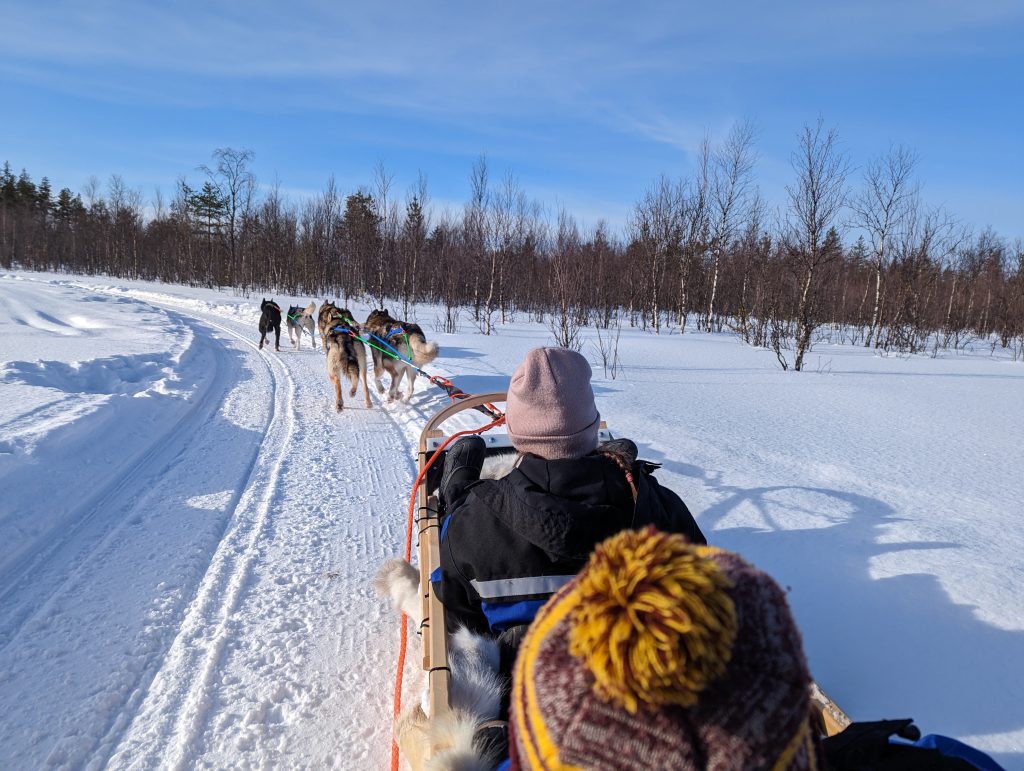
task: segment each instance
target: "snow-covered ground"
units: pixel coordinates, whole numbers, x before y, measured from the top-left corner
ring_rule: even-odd
[[[363,407],[358,397],[336,414],[320,350],[258,349],[258,300],[224,292],[93,278],[5,272],[0,284],[0,768],[298,767],[379,768],[387,765],[398,622],[371,591],[368,581],[381,561],[403,550],[406,499],[413,479],[413,442],[426,418],[448,401],[421,379],[411,403]],[[782,372],[769,352],[752,349],[725,335],[660,335],[625,329],[619,346],[625,369],[616,379],[606,378],[589,343],[599,408],[615,433],[637,439],[643,456],[665,464],[658,477],[684,496],[711,542],[741,553],[787,586],[817,681],[856,719],[912,716],[925,731],[958,736],[988,751],[1007,768],[1024,768],[1024,365],[985,354],[888,358],[857,348],[817,345],[806,373]],[[502,390],[525,350],[551,341],[547,328],[520,319],[485,338],[467,321],[459,334],[440,334],[432,309],[418,308],[417,319],[442,348],[433,367],[470,392]],[[311,299],[276,296],[281,304]]]

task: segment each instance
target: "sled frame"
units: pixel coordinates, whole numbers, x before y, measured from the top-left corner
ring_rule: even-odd
[[[421,629],[423,656],[422,666],[427,675],[429,718],[433,720],[449,711],[450,671],[448,667],[448,644],[443,606],[431,589],[430,576],[440,565],[440,543],[441,521],[437,495],[431,494],[425,478],[418,491],[418,544],[419,572],[423,618]],[[420,471],[444,441],[445,435],[439,427],[460,412],[488,404],[506,402],[506,391],[466,397],[446,407],[429,419],[420,435],[418,453],[418,467]],[[810,707],[813,718],[821,734],[832,736],[844,730],[852,721],[816,682],[812,681],[810,689]],[[509,449],[512,444],[498,435],[483,436],[489,451]],[[600,425],[600,441],[612,439],[603,420]]]

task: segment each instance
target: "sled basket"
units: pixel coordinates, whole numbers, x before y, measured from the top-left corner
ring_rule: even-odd
[[[449,694],[448,643],[446,632],[444,607],[432,591],[430,579],[432,572],[440,566],[440,545],[441,521],[436,490],[440,480],[442,463],[433,463],[417,492],[418,559],[423,621],[421,627],[423,657],[422,665],[427,677],[427,710],[432,721],[450,711]],[[439,428],[461,411],[506,401],[506,392],[472,396],[449,405],[429,419],[420,436],[417,461],[420,473],[450,436]],[[822,735],[833,735],[842,731],[851,721],[815,682],[811,684],[811,715]],[[488,456],[515,451],[506,431],[492,430],[482,435]],[[600,425],[599,442],[609,441],[613,438],[603,420]]]

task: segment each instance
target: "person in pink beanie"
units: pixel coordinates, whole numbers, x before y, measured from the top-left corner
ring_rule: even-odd
[[[596,544],[622,530],[653,524],[661,530],[685,536],[692,543],[707,542],[682,499],[653,479],[657,465],[637,459],[637,446],[627,439],[598,446],[600,418],[591,386],[591,366],[581,354],[565,348],[546,347],[530,350],[513,375],[507,393],[506,422],[510,440],[519,454],[513,469],[501,479],[479,479],[485,449],[480,437],[467,437],[454,444],[446,457],[439,493],[447,514],[442,527],[440,567],[431,578],[436,592],[445,606],[448,630],[465,627],[476,633],[498,635],[527,626],[543,603],[582,569]]]

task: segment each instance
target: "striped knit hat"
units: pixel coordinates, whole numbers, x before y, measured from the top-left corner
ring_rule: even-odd
[[[599,545],[584,570],[545,605],[533,623],[519,651],[513,675],[511,761],[512,769],[822,769],[819,745],[809,721],[809,676],[798,632],[781,588],[768,576],[727,551],[691,545],[683,537],[650,529],[620,533]]]

